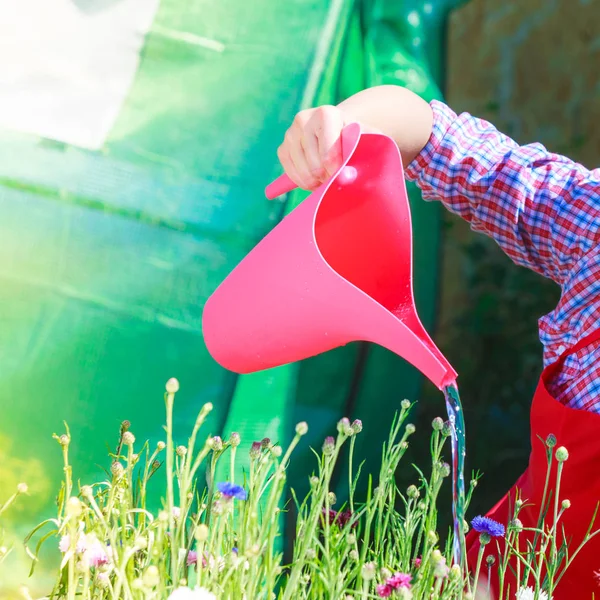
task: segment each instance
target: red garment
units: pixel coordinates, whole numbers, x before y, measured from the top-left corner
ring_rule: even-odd
[[[534,396],[531,411],[531,452],[528,467],[507,495],[491,509],[487,516],[505,525],[513,518],[513,510],[517,488],[522,499],[531,504],[520,511],[519,518],[525,527],[533,527],[537,524],[547,470],[546,446],[539,438],[545,441],[549,434],[554,434],[558,442],[555,449],[564,445],[570,454],[562,470],[559,500],[569,499],[572,505],[564,513],[559,522],[570,542],[568,551],[572,554],[584,538],[600,498],[600,414],[570,408],[559,403],[549,392],[549,384],[568,356],[600,339],[600,330],[596,330],[560,356],[557,361],[544,369]],[[600,599],[600,586],[593,572],[600,570],[600,533],[585,545],[559,583],[552,600],[589,600],[594,592],[596,597]],[[475,568],[479,548],[478,533],[472,530],[467,537],[467,557],[471,569]],[[504,587],[504,598],[510,582],[510,600],[515,598],[517,584],[509,569]],[[533,540],[533,533],[523,531],[519,537],[520,549],[526,548],[526,539]],[[557,462],[553,457],[549,488],[554,489]],[[497,553],[494,539],[485,549],[484,556]],[[493,598],[498,599],[497,576],[492,582]],[[592,530],[600,529],[600,513]],[[553,508],[546,521],[552,524]],[[504,550],[504,541],[500,538],[500,549]]]

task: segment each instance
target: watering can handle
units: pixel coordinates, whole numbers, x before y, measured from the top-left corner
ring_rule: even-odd
[[[361,126],[357,123],[350,123],[343,128],[341,133],[343,165],[345,164],[356,147],[361,134]],[[287,174],[283,174],[266,187],[265,192],[266,197],[271,200],[276,198],[299,187],[289,178]],[[354,179],[356,173],[348,173],[345,168],[341,170],[342,179],[347,178],[349,181]]]
[[[287,174],[283,174],[276,179],[266,187],[265,192],[266,197],[270,200],[272,200],[297,188],[297,185],[289,178]]]

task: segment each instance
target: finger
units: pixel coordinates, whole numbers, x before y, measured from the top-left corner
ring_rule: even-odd
[[[345,124],[341,111],[334,107],[323,107],[322,110],[326,113],[320,120],[320,125],[316,131],[321,162],[330,177],[338,170],[343,161],[341,134],[343,128]]]
[[[301,137],[292,137],[291,134],[286,142],[286,144],[293,167],[300,181],[299,186],[300,187],[307,190],[311,190],[317,187],[320,183],[312,174],[301,141]]]
[[[281,164],[285,172],[288,176],[298,187],[302,187],[302,182],[301,178],[297,172],[288,150],[286,144],[282,144],[278,149],[277,154]]]
[[[311,176],[320,182],[323,182],[327,177],[327,173],[322,163],[319,148],[318,140],[314,132],[308,131],[304,133],[301,139],[301,143]]]

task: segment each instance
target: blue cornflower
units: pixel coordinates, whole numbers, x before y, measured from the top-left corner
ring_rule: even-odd
[[[218,482],[217,487],[218,491],[228,500],[234,498],[240,500],[247,500],[247,494],[245,490],[242,486],[229,482]]]
[[[503,537],[505,534],[505,527],[501,524],[485,516],[476,516],[471,522],[473,529],[478,532],[489,535],[491,537]]]

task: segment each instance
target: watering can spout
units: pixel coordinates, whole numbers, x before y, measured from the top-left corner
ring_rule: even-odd
[[[207,301],[203,316],[204,337],[208,350],[222,366],[239,373],[248,373],[300,360],[354,341],[366,341],[376,343],[401,356],[416,367],[440,389],[456,381],[456,373],[435,345],[420,322],[414,303],[412,283],[412,240],[409,205],[399,152],[393,140],[381,134],[361,134],[358,124],[351,124],[341,133],[345,160],[338,173],[316,190],[265,237],[234,270]],[[295,184],[284,175],[267,187],[266,196],[272,198],[292,190]]]

